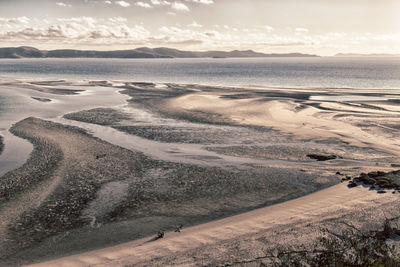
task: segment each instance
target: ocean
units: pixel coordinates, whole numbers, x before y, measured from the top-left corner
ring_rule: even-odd
[[[367,89],[372,88],[381,89],[400,88],[400,58],[380,57],[382,58],[368,57],[343,58],[337,57],[318,57],[316,58],[251,58],[229,59],[6,59],[0,60],[0,81],[8,78],[17,79],[54,79],[77,80],[119,80],[139,82],[146,82],[197,83],[202,84],[240,86],[248,85],[263,86],[294,86],[318,88],[358,88]]]

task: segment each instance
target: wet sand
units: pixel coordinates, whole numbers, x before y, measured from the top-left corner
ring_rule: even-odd
[[[199,166],[151,159],[143,154],[112,145],[89,135],[80,129],[34,118],[28,118],[18,123],[12,128],[12,132],[21,137],[26,138],[34,144],[34,151],[30,159],[24,166],[3,176],[1,182],[1,217],[0,232],[2,236],[2,264],[26,263],[70,254],[85,250],[98,248],[151,235],[160,229],[172,230],[177,224],[191,225],[212,220],[300,196],[333,184],[337,179],[333,174],[322,180],[315,174],[290,169],[249,167],[240,169],[232,165],[228,168]]]
[[[167,263],[190,265],[207,264],[222,264],[231,261],[222,255],[227,249],[236,261],[247,260],[244,252],[254,245],[254,239],[271,238],[267,246],[272,247],[280,242],[276,232],[283,231],[287,241],[302,235],[306,243],[308,233],[332,220],[346,218],[371,224],[383,217],[372,216],[374,209],[392,210],[399,194],[381,194],[362,188],[347,189],[346,183],[320,191],[341,181],[346,176],[356,177],[362,172],[396,170],[400,150],[395,139],[398,133],[400,93],[396,91],[384,92],[384,99],[367,90],[350,92],[343,89],[266,88],[246,87],[242,88],[210,86],[97,81],[99,82],[33,81],[1,85],[21,93],[26,101],[39,106],[7,120],[6,128],[17,122],[10,130],[16,135],[30,141],[35,146],[30,158],[25,164],[1,177],[0,224],[2,264],[26,264],[119,244],[137,239],[133,243],[60,260],[69,266],[85,266],[96,263],[107,265],[112,258],[117,266],[126,264],[163,266]],[[222,218],[227,219],[185,230],[182,235],[167,233],[166,239],[143,244],[159,230],[172,231],[179,223],[187,227]],[[320,161],[310,158],[310,154],[335,156],[333,160]],[[49,102],[35,101],[31,96],[53,100]],[[225,217],[265,207],[237,217]],[[25,114],[31,114],[37,117],[21,120]],[[284,201],[305,195],[309,196],[288,202]],[[64,89],[74,93],[62,95]],[[368,217],[359,210],[368,210]],[[262,250],[267,247],[261,245],[256,247]],[[233,244],[242,244],[235,249]]]
[[[0,155],[2,153],[4,148],[3,138],[4,137],[0,136]]]

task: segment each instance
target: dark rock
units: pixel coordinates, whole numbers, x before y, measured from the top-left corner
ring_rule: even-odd
[[[372,178],[378,177],[378,173],[376,172],[370,172],[369,171],[368,176]]]
[[[311,158],[309,159],[314,159],[318,161],[324,161],[336,159],[341,158],[340,156],[334,155],[328,155],[312,154],[307,154],[307,157]]]
[[[381,171],[377,171],[377,175],[379,176],[383,176],[387,173]]]
[[[382,188],[392,188],[393,186],[392,182],[390,180],[383,178],[379,178],[381,179],[377,179],[376,184],[380,186]]]
[[[350,182],[348,185],[349,188],[357,187],[358,185],[358,184],[354,182]]]
[[[376,180],[372,178],[367,178],[369,179],[364,179],[363,182],[367,185],[374,185],[376,182]]]
[[[378,192],[376,193],[383,194],[387,192],[383,190],[379,190],[380,191],[376,191]]]

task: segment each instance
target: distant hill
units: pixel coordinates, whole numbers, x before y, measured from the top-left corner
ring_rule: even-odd
[[[340,54],[336,54],[335,57],[400,57],[400,54],[366,54],[348,53],[338,53]]]
[[[250,50],[241,51],[237,50],[227,52],[225,51],[207,51],[203,52],[189,51],[185,51],[169,48],[162,47],[158,48],[151,48],[143,47],[130,50],[101,51],[89,50],[76,50],[70,49],[48,50],[40,50],[33,47],[22,46],[20,47],[14,47],[0,48],[0,58],[233,58],[256,57],[317,57],[317,55],[304,54],[298,53],[276,54],[268,54],[260,53]]]

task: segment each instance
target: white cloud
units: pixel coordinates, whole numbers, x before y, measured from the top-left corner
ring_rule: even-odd
[[[181,2],[174,2],[173,4],[172,2],[171,8],[178,11],[188,11],[190,10],[188,6]]]
[[[108,0],[104,0],[106,1],[103,1],[103,3],[108,5],[112,4],[112,2]]]
[[[72,5],[61,2],[58,2],[55,4],[61,7],[72,7]]]
[[[0,23],[4,23],[17,24],[28,24],[30,21],[31,20],[27,17],[23,16],[22,17],[10,18],[0,18]]]
[[[309,32],[309,29],[305,28],[297,27],[299,28],[295,28],[295,31],[298,32]]]
[[[29,27],[19,30],[2,32],[0,29],[0,40],[4,41],[6,40],[16,42],[25,42],[29,40],[37,42],[55,42],[57,43],[62,42],[65,44],[90,44],[88,45],[101,44],[103,45],[121,43],[127,44],[130,43],[142,43],[150,38],[150,32],[141,25],[137,25],[130,27],[125,24],[123,18],[96,19],[89,17],[79,17],[77,18],[61,18],[57,20],[59,24],[53,24],[46,28]]]
[[[114,3],[122,7],[129,7],[130,5],[131,4],[125,1],[121,0],[122,1],[117,1]]]
[[[209,5],[211,4],[214,4],[214,1],[212,0],[185,0],[186,2],[190,2]]]
[[[119,17],[111,17],[113,18],[108,18],[108,22],[109,21],[113,23],[120,23],[127,22],[127,18]]]
[[[140,1],[138,2],[136,2],[135,5],[141,7],[150,9],[148,8],[152,8],[152,6],[148,3]]]
[[[335,32],[320,34],[313,34],[312,32],[298,31],[294,28],[290,31],[282,29],[276,29],[271,33],[266,26],[249,27],[237,29],[231,25],[209,26],[203,26],[195,21],[185,26],[166,26],[150,31],[142,25],[129,24],[127,18],[121,17],[96,18],[92,17],[83,17],[61,18],[50,20],[48,24],[43,23],[45,19],[38,19],[22,17],[14,18],[0,18],[0,41],[3,45],[10,44],[40,45],[44,46],[49,45],[59,47],[78,47],[96,45],[103,49],[129,47],[133,45],[148,46],[167,46],[185,49],[203,50],[214,49],[222,50],[245,49],[274,52],[307,52],[316,53],[324,49],[333,48],[337,51],[349,52],[354,51],[360,46],[381,48],[388,47],[398,47],[400,43],[400,32],[369,33]],[[395,52],[393,49],[388,52]]]
[[[201,28],[204,26],[199,24],[195,21],[194,21],[190,24],[186,26],[197,28]]]
[[[274,31],[274,28],[271,26],[267,25],[264,27],[267,32],[269,32],[269,33]]]
[[[157,6],[166,6],[171,5],[171,2],[164,0],[151,0],[152,5]]]

